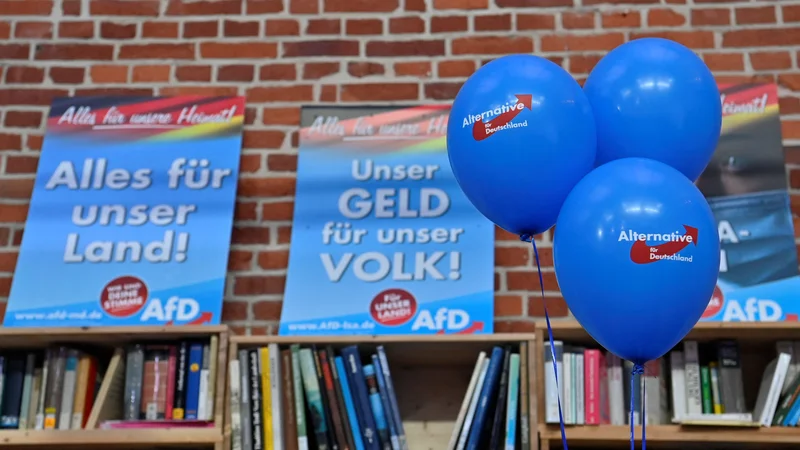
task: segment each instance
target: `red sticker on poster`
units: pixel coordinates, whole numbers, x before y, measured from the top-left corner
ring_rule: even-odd
[[[724,297],[722,292],[719,287],[720,286],[715,286],[714,292],[701,318],[708,318],[712,317],[721,311],[724,305]]]
[[[139,312],[146,304],[148,297],[148,290],[146,284],[141,279],[131,276],[123,276],[112,280],[103,289],[100,300],[101,306],[106,313],[115,317],[129,317]]]
[[[417,311],[417,301],[411,293],[402,289],[388,289],[381,292],[374,297],[370,305],[370,313],[372,317],[377,323],[387,326],[398,326],[407,322],[413,318]]]

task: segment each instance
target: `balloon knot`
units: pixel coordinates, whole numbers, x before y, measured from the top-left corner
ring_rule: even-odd
[[[531,242],[532,240],[532,235],[526,233],[520,235],[520,240],[524,242]]]
[[[644,369],[643,365],[639,364],[634,364],[632,371],[632,375],[641,375],[644,373]]]

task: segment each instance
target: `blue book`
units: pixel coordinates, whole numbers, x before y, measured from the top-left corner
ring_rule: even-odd
[[[186,399],[185,420],[197,420],[199,403],[201,370],[203,362],[203,343],[192,343],[189,349],[188,368],[186,382]]]
[[[399,450],[409,450],[402,420],[399,409],[387,358],[383,346],[378,346],[376,349],[378,359],[381,365],[375,367],[380,370],[386,387],[385,391],[390,405],[392,419],[395,423],[395,427],[397,431],[399,446]]]
[[[467,442],[466,450],[474,450],[485,449],[486,447],[480,447],[484,433],[483,433],[489,413],[490,403],[494,397],[499,384],[499,379],[502,368],[504,357],[504,350],[499,347],[494,347],[488,365],[485,381],[481,389],[476,410],[470,430]]]
[[[784,426],[795,426],[800,418],[800,400],[796,399],[792,405],[783,422],[781,425]]]
[[[343,401],[344,401],[349,423],[354,442],[355,450],[364,450],[364,446],[352,395],[348,381],[348,375],[343,360],[341,356],[335,356],[335,365],[339,376],[339,380],[342,393]]]
[[[370,364],[363,365],[363,372],[367,386],[369,399],[372,413],[375,420],[379,441],[383,450],[392,450],[390,434],[387,423],[385,414],[381,400],[374,366]]]
[[[341,353],[344,358],[351,390],[353,394],[354,403],[363,438],[363,442],[366,450],[381,450],[378,439],[375,421],[371,411],[367,389],[359,353],[355,345],[342,348]]]
[[[391,403],[387,394],[387,388],[381,365],[380,360],[375,353],[371,357],[376,374],[376,378],[378,385],[380,398],[388,426],[390,435],[391,444],[393,450],[401,450],[396,424],[396,419],[393,417]]]

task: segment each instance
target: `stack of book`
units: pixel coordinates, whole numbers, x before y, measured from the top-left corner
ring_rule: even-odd
[[[125,350],[125,382],[124,386],[122,420],[102,422],[101,428],[180,427],[213,426],[219,343],[217,335],[205,340],[188,340],[175,343],[153,343],[129,345]]]
[[[558,400],[560,394],[565,424],[569,425],[630,424],[630,383],[633,376],[633,424],[641,425],[643,415],[648,424],[680,423],[686,425],[734,426],[752,427],[765,426],[797,426],[800,418],[800,342],[781,341],[776,344],[776,356],[764,371],[755,404],[750,407],[745,402],[741,352],[738,343],[732,340],[701,342],[687,340],[678,345],[663,358],[647,363],[643,376],[631,375],[632,364],[602,350],[555,342],[555,362],[551,355],[549,343],[545,343],[544,358],[546,423],[559,423]],[[557,389],[553,372],[554,364],[559,372],[559,389]]]
[[[41,351],[4,351],[0,356],[0,428],[5,429],[66,430],[84,428],[91,412],[97,390],[102,379],[97,358],[83,351],[65,346],[57,346]]]
[[[330,345],[324,348],[292,346],[281,350],[275,343],[265,347],[239,351],[238,359],[230,362],[230,398],[233,450],[296,449],[310,449],[328,450],[337,449],[396,450],[407,449],[406,438],[395,395],[391,374],[383,347],[378,345],[375,353],[363,360],[357,346],[343,347],[337,356]]]

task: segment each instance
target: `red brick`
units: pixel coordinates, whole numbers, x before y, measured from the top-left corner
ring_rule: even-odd
[[[782,8],[782,16],[784,22],[796,22],[800,21],[800,5],[783,5]]]
[[[565,317],[569,316],[569,310],[567,305],[563,298],[553,297],[546,297],[546,301],[547,311],[550,317]],[[542,301],[541,297],[535,296],[530,296],[528,300],[528,315],[531,317],[545,317],[545,302]]]
[[[4,123],[6,127],[35,128],[39,128],[42,123],[42,113],[34,111],[20,111],[8,110],[5,114]]]
[[[433,4],[434,8],[439,10],[456,9],[464,10],[487,9],[489,6],[489,0],[433,0]]]
[[[736,24],[740,25],[757,24],[771,24],[776,22],[776,15],[775,6],[762,6],[764,7],[740,8],[736,8],[734,12]]]
[[[259,252],[257,261],[260,268],[266,270],[276,270],[285,269],[288,265],[288,260],[289,252],[285,250],[278,250],[280,251]],[[264,210],[265,212],[271,204],[264,204]],[[279,220],[277,219],[264,219],[267,220]],[[291,216],[287,219],[291,221]]]
[[[84,82],[86,70],[82,67],[51,67],[49,70],[49,76],[52,81],[57,84],[81,84]]]
[[[61,38],[79,38],[88,39],[94,37],[94,22],[88,21],[80,21],[76,22],[60,22],[58,28],[58,36]]]
[[[352,40],[313,40],[315,41],[293,42],[286,42],[283,46],[284,50],[283,57],[301,57],[324,56],[357,56],[359,53],[359,45],[358,41]]]
[[[788,52],[775,51],[777,52],[768,52],[750,53],[749,57],[751,65],[754,70],[771,70],[790,69],[792,65],[791,54]]]
[[[22,150],[22,139],[21,135],[2,132],[0,132],[0,150]],[[4,186],[1,183],[0,186]]]
[[[625,5],[644,5],[655,4],[660,3],[660,0],[583,0],[583,6],[606,4]]]
[[[81,0],[62,0],[62,14],[66,16],[80,16],[82,9]]]
[[[24,179],[17,178],[13,179],[0,179],[0,191],[6,199],[23,199],[28,200],[31,195],[33,187],[33,179]],[[25,205],[16,205],[19,207],[23,207]],[[2,142],[2,138],[0,138],[0,143]]]
[[[0,21],[0,39],[6,39],[10,38],[11,34],[11,23],[7,22]]]
[[[292,36],[300,34],[299,21],[292,19],[269,19],[266,21],[265,32],[267,36]]]
[[[588,74],[594,67],[600,59],[600,55],[574,54],[569,55],[569,72],[573,74]]]
[[[6,160],[5,172],[8,174],[35,174],[38,164],[39,159],[38,156],[22,155],[7,155]]]
[[[224,300],[222,307],[221,319],[223,322],[240,321],[248,320],[249,303],[240,301]],[[231,267],[231,262],[233,258],[232,255],[229,259],[229,270]]]
[[[283,302],[278,301],[260,301],[253,304],[253,315],[255,320],[262,320],[275,321],[280,320]],[[250,334],[256,334],[253,330]]]
[[[458,60],[454,61],[447,61],[439,62],[437,68],[439,78],[467,77],[475,71],[475,62],[471,60]]]
[[[691,11],[691,25],[696,26],[707,26],[709,25],[716,26],[730,25],[730,10],[721,8],[714,8],[712,9],[695,9]]]
[[[354,77],[360,78],[377,75],[383,75],[385,72],[384,64],[368,62],[350,62],[347,67],[347,73]]]
[[[111,87],[107,88],[84,88],[75,90],[75,95],[80,96],[150,96],[154,94],[154,89],[147,87],[139,87],[135,88],[131,87]],[[164,94],[168,96],[172,94]]]
[[[240,65],[228,65],[222,66],[217,69],[217,81],[224,82],[248,82],[253,81],[255,73],[255,67],[252,65],[242,64]]]
[[[151,44],[125,44],[120,47],[118,59],[194,59],[195,51],[195,45],[188,43],[173,44],[159,43]]]
[[[278,154],[272,153],[267,156],[267,167],[270,172],[297,172],[297,154]]]
[[[182,86],[172,87],[174,86],[160,88],[160,94],[167,96],[178,96],[182,95],[195,96],[232,96],[239,95],[238,87],[232,86],[213,86]]]
[[[574,0],[495,0],[496,6],[503,8],[507,7],[514,8],[522,8],[527,7],[534,8],[557,7],[565,7],[574,6]]]
[[[112,60],[114,49],[113,45],[103,44],[42,44],[37,46],[35,54],[35,59],[40,60]]]
[[[618,12],[609,12],[603,13],[601,20],[601,24],[603,28],[639,28],[641,25],[641,16],[639,12],[626,10]]]
[[[315,14],[319,13],[318,0],[286,0],[289,1],[289,9],[290,13],[295,14]]]
[[[27,44],[0,44],[0,60],[19,59],[25,60],[29,58],[30,52],[30,46]]]
[[[536,322],[529,319],[518,319],[514,320],[493,320],[494,333],[532,333],[536,328]]]
[[[239,182],[238,191],[238,195],[242,197],[282,197],[293,196],[295,193],[295,178],[278,178],[274,177],[266,178],[247,178],[242,178]],[[251,132],[245,132],[245,139],[248,134],[258,137],[257,135]],[[257,134],[268,133],[266,132],[261,132]]]
[[[670,31],[668,32],[658,32],[632,33],[631,39],[637,39],[645,37],[659,37],[675,41],[691,48],[699,49],[714,48],[714,34],[710,31]]]
[[[448,33],[462,31],[466,31],[468,27],[468,19],[464,16],[435,16],[430,18],[430,29],[431,33]]]
[[[707,66],[713,71],[744,71],[744,58],[742,54],[734,53],[708,53],[702,55]]]
[[[442,40],[413,40],[409,41],[371,41],[366,44],[366,56],[371,57],[386,57],[409,56],[437,56],[444,55],[445,51],[445,42]]]
[[[0,17],[19,16],[46,16],[51,14],[53,6],[53,1],[47,0],[26,0],[22,1],[18,0],[2,0],[0,3]]]
[[[372,0],[323,0],[323,11],[327,13],[333,12],[346,13],[373,12],[392,12],[399,8],[399,0],[382,0],[378,1]]]
[[[234,295],[247,296],[253,296],[275,294],[282,294],[285,286],[285,276],[240,276],[236,277],[233,289]]]
[[[742,47],[765,46],[792,46],[800,44],[800,28],[795,27],[791,28],[774,28],[752,29],[734,30],[723,33],[722,45],[725,47]]]
[[[26,219],[28,211],[28,206],[20,204],[0,204],[0,222],[9,223],[17,223],[24,222]]]
[[[512,21],[510,14],[496,14],[492,15],[485,15],[475,16],[473,19],[473,27],[475,31],[499,31],[510,30]]]
[[[462,83],[446,82],[438,82],[436,83],[429,83],[424,85],[424,96],[426,99],[441,100],[453,100],[461,87]]]
[[[96,0],[89,2],[91,16],[150,16],[155,17],[159,15],[161,4],[161,0],[139,0],[135,1],[123,0]]]
[[[516,26],[518,30],[550,30],[555,29],[555,18],[553,15],[541,14],[518,14]]]
[[[265,130],[261,131],[249,130],[244,134],[243,143],[243,148],[252,149],[262,149],[266,148],[271,149],[276,149],[281,147],[285,137],[285,132],[274,130]],[[270,179],[265,181],[267,183],[281,183],[280,186],[282,186],[282,180],[278,179]],[[240,193],[245,192],[246,186],[242,186],[240,181]],[[252,180],[257,183],[261,180]]]
[[[9,84],[21,84],[42,83],[44,80],[45,71],[43,68],[26,66],[11,66],[6,68],[5,82]]]
[[[339,34],[341,31],[341,21],[338,19],[313,19],[308,21],[305,32],[308,34],[318,35],[323,34]]]
[[[202,43],[200,47],[200,57],[207,58],[233,59],[270,58],[275,58],[277,55],[277,44],[268,42],[230,43],[209,42],[207,43]]]
[[[648,12],[647,17],[647,25],[654,27],[670,27],[682,25],[686,23],[686,17],[682,14],[672,9],[668,9],[653,9]]]
[[[215,37],[219,35],[219,26],[217,21],[200,21],[196,22],[185,22],[183,25],[183,38],[192,38]]]
[[[267,86],[251,88],[247,90],[247,97],[249,101],[260,103],[269,102],[296,102],[309,101],[313,100],[313,87],[310,85],[294,85],[292,86]]]
[[[154,38],[173,39],[179,37],[179,24],[176,22],[144,22],[142,25],[142,38]]]
[[[124,83],[128,81],[128,66],[97,65],[98,66],[92,66],[90,70],[90,77],[92,82],[101,84],[104,83]]]
[[[286,80],[295,80],[297,77],[297,72],[294,64],[269,64],[261,67],[259,71],[259,79],[263,81]]]
[[[171,66],[169,65],[144,65],[133,67],[132,74],[132,82],[137,83],[143,83],[166,82],[170,80]]]
[[[539,292],[541,287],[537,273],[534,267],[529,269],[509,270],[506,274],[507,287],[509,291],[526,291]],[[552,272],[543,272],[542,276],[544,283],[544,289],[547,291],[558,291],[559,289],[555,274]]]
[[[263,109],[262,114],[262,122],[266,125],[279,125],[300,126],[300,107],[268,107]]]
[[[591,29],[595,27],[595,14],[592,12],[564,12],[562,15],[562,24],[565,29]]]
[[[485,37],[467,37],[454,39],[452,43],[452,52],[455,55],[472,54],[488,54],[531,53],[533,50],[533,42],[531,37],[513,37],[487,36]]]
[[[496,295],[494,299],[494,307],[495,317],[521,316],[523,312],[523,300],[521,295]]]
[[[175,70],[175,76],[178,81],[192,81],[207,82],[211,80],[211,75],[212,71],[210,66],[178,66]]]
[[[624,42],[624,36],[620,33],[607,33],[596,35],[549,35],[541,37],[541,42],[542,50],[546,52],[583,51],[599,51],[610,50]]]
[[[259,14],[266,14],[282,12],[284,8],[283,4],[284,0],[247,0],[246,5],[246,15]]]
[[[350,19],[346,21],[346,34],[351,35],[378,35],[383,33],[383,21],[376,19]]]
[[[53,24],[49,22],[17,22],[14,29],[14,36],[18,38],[49,39],[53,37]]]
[[[107,22],[102,22],[100,25],[100,37],[107,39],[130,39],[136,36],[137,27],[136,24],[122,24]]]
[[[399,34],[422,33],[425,31],[425,21],[419,17],[398,17],[389,19],[389,32],[392,34]]]
[[[306,80],[315,80],[339,73],[341,69],[340,63],[336,62],[319,62],[315,63],[307,63],[303,65],[302,79]]]
[[[341,100],[347,102],[370,101],[384,101],[407,100],[414,100],[418,99],[419,93],[419,86],[415,83],[372,83],[368,84],[350,84],[342,86],[341,95]]]
[[[400,62],[393,64],[394,72],[396,76],[430,77],[432,72],[432,66],[430,62],[424,61],[415,62],[414,60],[409,62]]]
[[[225,20],[223,26],[223,35],[227,37],[257,37],[260,33],[260,23],[255,21],[241,21]]]
[[[210,15],[214,16],[218,15],[237,14],[241,14],[243,9],[243,2],[240,0],[204,0],[198,1],[176,0],[170,0],[167,6],[166,15]]]

